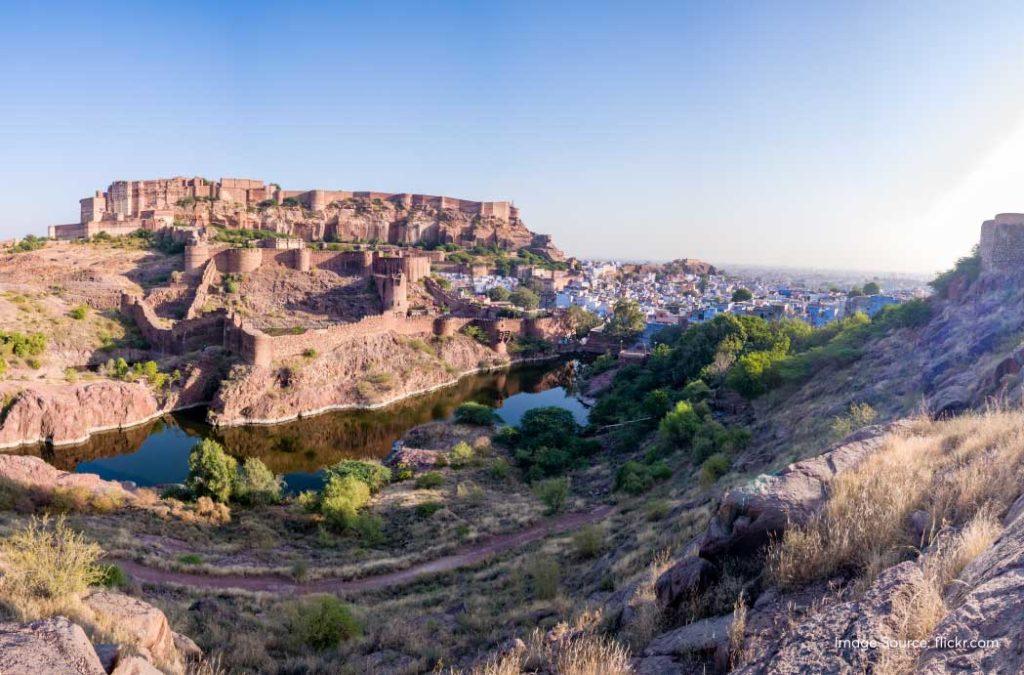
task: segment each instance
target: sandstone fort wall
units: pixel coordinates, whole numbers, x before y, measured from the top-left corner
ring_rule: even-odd
[[[1008,213],[997,215],[994,219],[985,221],[982,226],[979,250],[983,268],[987,271],[1008,272],[1018,272],[1024,269],[1024,214],[1013,214]]]

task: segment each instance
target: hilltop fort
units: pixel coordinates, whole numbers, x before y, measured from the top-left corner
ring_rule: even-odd
[[[338,190],[286,190],[274,183],[244,178],[224,178],[214,181],[199,177],[176,177],[134,181],[120,180],[80,200],[80,217],[77,223],[49,226],[49,237],[67,240],[93,237],[101,232],[111,236],[128,235],[140,229],[154,231],[171,225],[265,230],[309,241],[361,241],[408,245],[434,245],[450,243],[465,246],[493,246],[509,250],[528,249],[555,260],[563,256],[552,244],[549,236],[531,233],[521,221],[519,211],[510,201],[478,201],[420,194]]]

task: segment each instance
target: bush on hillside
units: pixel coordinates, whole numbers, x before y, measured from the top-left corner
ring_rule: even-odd
[[[378,462],[359,460],[344,460],[326,469],[326,477],[328,481],[334,477],[342,478],[350,476],[364,483],[369,489],[371,493],[376,493],[392,480],[392,471]]]
[[[362,634],[362,627],[348,606],[332,595],[322,595],[298,601],[290,608],[288,622],[291,635],[300,643],[318,650],[326,650],[337,646],[340,642],[357,637]]]
[[[554,514],[562,510],[569,495],[569,480],[565,477],[553,478],[538,482],[534,487],[534,491],[537,496],[546,506],[548,515]]]
[[[189,470],[185,485],[194,497],[207,497],[221,503],[227,503],[230,499],[237,467],[237,461],[225,452],[222,446],[212,439],[203,439],[191,451],[188,462]]]
[[[460,423],[467,424],[485,426],[496,423],[499,419],[493,408],[476,402],[467,402],[459,406],[455,411],[455,421]]]
[[[273,474],[259,458],[249,457],[237,470],[232,491],[232,499],[246,505],[265,505],[278,503],[281,499],[282,481],[280,477]]]
[[[359,509],[366,505],[370,498],[370,490],[369,485],[353,475],[330,475],[320,497],[319,508],[329,527],[338,530],[345,530],[354,528],[357,522]]]

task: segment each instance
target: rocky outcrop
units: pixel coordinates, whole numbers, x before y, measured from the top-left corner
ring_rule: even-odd
[[[83,603],[91,613],[91,624],[102,633],[117,636],[124,644],[113,643],[91,644],[83,628],[60,616],[24,624],[0,624],[0,673],[7,675],[106,675],[158,675],[162,673],[183,673],[187,663],[198,663],[203,654],[191,639],[172,631],[163,612],[141,600],[116,592],[97,590],[83,598]]]
[[[10,398],[0,420],[0,447],[10,447],[25,443],[48,442],[55,444],[66,444],[84,441],[93,432],[133,425],[159,414],[160,406],[149,387],[143,384],[112,381],[99,381],[76,385],[65,386],[51,385],[29,385],[19,390],[6,389]]]
[[[918,663],[918,672],[931,674],[975,672],[996,673],[1024,673],[1024,653],[1021,648],[1024,622],[1024,519],[1021,515],[1021,499],[1008,514],[1013,519],[995,544],[982,553],[966,567],[947,593],[947,604],[957,608],[941,621],[932,633],[932,645],[921,654]]]
[[[62,616],[23,624],[0,624],[0,672],[9,675],[107,675],[96,653],[82,628]]]
[[[109,626],[125,634],[131,639],[134,649],[149,661],[161,664],[180,665],[181,657],[175,642],[175,635],[171,629],[163,612],[143,601],[123,594],[109,591],[94,591],[83,599],[84,604],[93,611],[101,624]]]
[[[789,524],[803,524],[820,510],[826,498],[828,485],[839,473],[851,469],[882,447],[888,434],[907,425],[900,423],[893,425],[868,427],[853,434],[824,454],[789,465],[778,475],[763,475],[746,485],[728,492],[724,495],[700,547],[700,556],[711,561],[729,556],[754,554],[768,542],[770,537],[780,535]]]
[[[917,563],[908,561],[885,570],[862,597],[834,604],[814,614],[791,629],[779,624],[760,643],[753,659],[734,672],[747,674],[780,673],[827,673],[870,672],[882,652],[877,643],[896,639],[896,629],[892,616],[893,602],[899,595],[921,579],[922,573]],[[785,616],[788,598],[780,597],[762,606],[755,606],[754,610],[780,618]]]
[[[461,375],[486,367],[499,366],[508,361],[476,341],[462,335],[438,342],[435,356],[418,349],[405,337],[391,332],[363,337],[354,337],[333,349],[291,366],[276,368],[253,367],[236,373],[219,391],[211,406],[211,420],[220,425],[279,422],[330,410],[380,407],[409,396],[451,384]]]
[[[718,576],[719,570],[717,566],[707,560],[694,555],[683,558],[660,576],[657,581],[655,588],[658,605],[663,609],[671,609],[688,599],[693,598],[708,587],[713,580]]]
[[[29,492],[43,494],[50,494],[60,489],[84,490],[95,496],[107,495],[122,498],[133,498],[133,492],[119,482],[103,480],[97,475],[85,473],[72,473],[55,468],[39,457],[18,455],[0,454],[0,483],[15,486]]]

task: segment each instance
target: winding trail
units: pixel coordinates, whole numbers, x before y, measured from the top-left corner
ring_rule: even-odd
[[[415,564],[403,570],[353,579],[323,578],[300,583],[286,576],[270,574],[256,575],[213,575],[167,570],[147,566],[132,560],[117,558],[111,560],[140,582],[154,584],[170,583],[213,590],[240,590],[290,594],[324,592],[339,593],[373,591],[406,584],[428,575],[446,572],[476,564],[490,557],[544,538],[602,520],[614,510],[613,506],[603,505],[590,510],[573,512],[543,521],[520,531],[495,535],[460,549],[452,554],[428,561]]]

